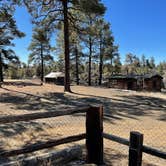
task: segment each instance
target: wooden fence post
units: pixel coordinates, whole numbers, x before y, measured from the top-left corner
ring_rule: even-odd
[[[140,133],[135,131],[131,131],[133,132],[130,132],[130,137],[129,152],[129,166],[141,166],[142,162],[142,155],[143,139],[143,134]]]
[[[86,138],[87,156],[87,162],[90,163],[99,164],[103,164],[103,107],[101,106],[99,107],[91,107],[87,110],[86,117]]]

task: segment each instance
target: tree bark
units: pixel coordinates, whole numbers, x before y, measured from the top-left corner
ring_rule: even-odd
[[[79,85],[79,63],[78,65],[79,61],[78,63],[79,60],[78,55],[78,51],[77,46],[75,46],[75,50],[76,64],[76,84]]]
[[[43,53],[43,46],[41,42],[41,84],[43,84],[44,78],[44,66]]]
[[[2,53],[0,49],[0,82],[3,82],[3,74],[2,61],[2,54],[1,56]]]
[[[111,75],[113,75],[113,54],[112,56],[113,52],[112,50],[111,53]]]
[[[88,78],[88,85],[91,86],[91,65],[92,51],[92,40],[90,36],[89,39],[89,65]]]
[[[91,86],[91,65],[92,61],[91,63],[92,55],[92,38],[90,33],[89,38],[89,65],[88,78],[88,85]],[[90,15],[89,19],[90,19],[89,23],[89,27],[93,26],[92,25],[92,19]]]
[[[71,92],[70,85],[70,64],[69,49],[69,32],[68,17],[68,0],[63,0],[62,2],[63,6],[64,22],[64,44],[65,48],[64,52],[65,56],[65,74],[64,87],[64,91],[69,92]]]
[[[103,51],[102,50],[104,50],[102,49],[102,40],[100,39],[99,85],[101,85],[102,84],[102,73],[103,73]],[[101,37],[100,37],[101,38]]]

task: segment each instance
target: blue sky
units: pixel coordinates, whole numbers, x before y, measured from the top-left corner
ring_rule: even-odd
[[[140,57],[144,54],[149,59],[152,55],[155,59],[156,63],[158,63],[161,61],[166,60],[166,0],[102,0],[107,8],[105,19],[111,23],[111,28],[113,32],[115,39],[115,43],[119,45],[119,52],[123,63],[125,55],[130,52]],[[31,38],[32,30],[32,26],[30,22],[30,17],[24,8],[17,8],[15,16],[19,29],[26,33],[26,37],[21,39],[17,39],[14,41],[16,45],[14,49],[16,53],[20,57],[22,61],[27,62],[28,53],[27,48],[30,42]]]

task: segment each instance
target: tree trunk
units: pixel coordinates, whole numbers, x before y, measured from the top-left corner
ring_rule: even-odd
[[[3,82],[3,74],[2,61],[2,54],[1,56],[2,53],[0,51],[0,82]]]
[[[43,84],[44,78],[44,66],[43,53],[43,46],[41,42],[41,84]]]
[[[90,33],[89,38],[89,65],[88,78],[88,85],[91,86],[91,65],[92,51],[92,38]],[[89,19],[90,19],[89,23],[89,27],[93,26],[92,25],[92,19],[90,15]]]
[[[113,52],[111,52],[111,75],[113,75],[113,54],[112,56]]]
[[[103,53],[102,49],[103,51],[102,46],[102,41],[100,38],[100,56],[99,69],[99,85],[103,84],[102,83],[102,79],[103,67]]]
[[[92,50],[92,40],[90,36],[89,39],[89,65],[88,78],[88,85],[91,86],[91,64]]]
[[[65,74],[64,87],[64,91],[69,92],[71,92],[70,85],[70,64],[69,49],[69,33],[68,18],[68,0],[63,0],[62,2],[63,6],[64,22],[64,44],[65,48],[64,52],[65,56]]]
[[[77,45],[75,47],[75,51],[76,63],[76,67],[75,65],[76,69],[76,84],[79,85],[79,66],[78,62],[79,64],[78,60],[79,60],[78,56],[78,52]]]

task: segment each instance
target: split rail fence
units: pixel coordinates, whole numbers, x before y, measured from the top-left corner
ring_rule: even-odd
[[[34,113],[23,115],[10,116],[0,117],[0,124],[10,123],[23,121],[27,121],[45,118],[49,118],[61,116],[71,115],[81,113],[86,113],[86,133],[79,134],[66,137],[58,139],[54,139],[46,142],[38,143],[31,144],[19,149],[11,150],[4,150],[0,152],[0,157],[9,157],[29,153],[40,150],[52,147],[59,145],[68,143],[78,141],[85,139],[86,141],[87,157],[87,163],[94,163],[99,165],[104,163],[104,151],[103,140],[104,138],[121,144],[129,146],[129,158],[128,156],[129,162],[128,166],[141,166],[142,162],[142,153],[146,153],[166,160],[166,152],[163,152],[157,149],[153,148],[143,145],[143,134],[135,131],[130,132],[130,140],[125,139],[117,136],[106,133],[103,133],[103,106],[96,107],[92,106],[86,106],[86,107],[71,109],[67,109],[59,111],[49,112],[38,113]]]

